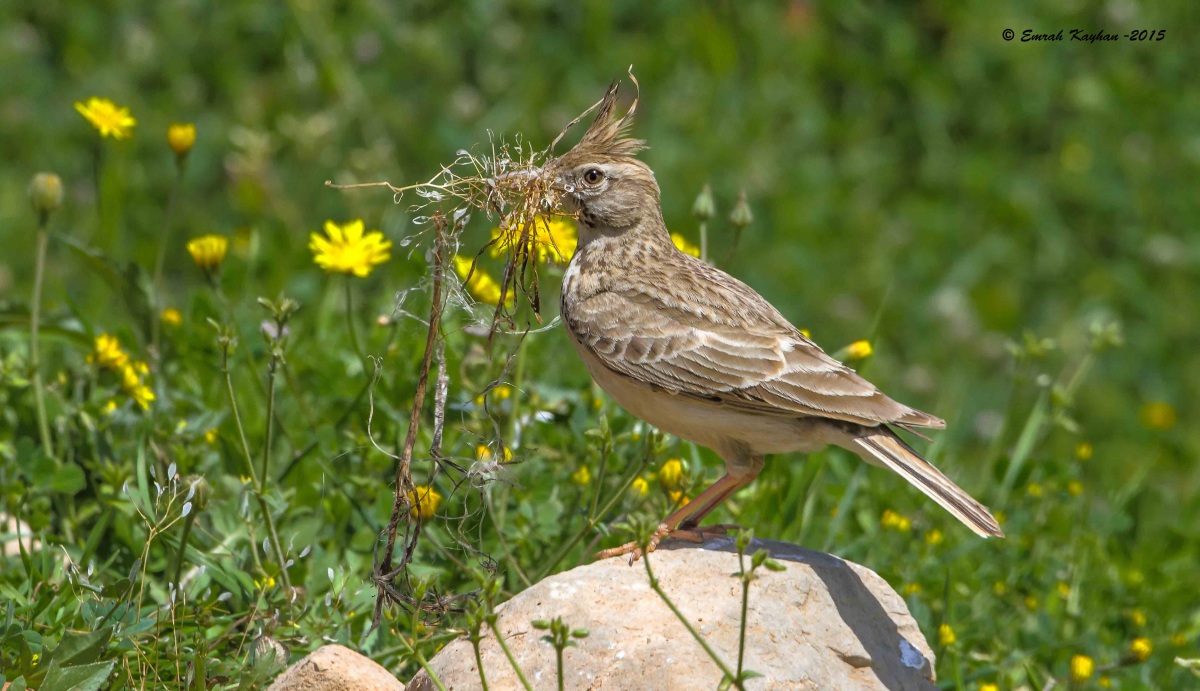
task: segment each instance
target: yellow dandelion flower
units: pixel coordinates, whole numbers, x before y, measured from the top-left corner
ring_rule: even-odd
[[[644,478],[639,476],[633,480],[630,487],[631,487],[632,492],[641,497],[647,496],[649,491],[649,482]]]
[[[182,322],[182,314],[178,309],[172,308],[165,308],[160,315],[160,320],[165,324],[172,327],[179,326]]]
[[[461,279],[465,281],[468,292],[477,300],[487,304],[495,305],[500,301],[501,287],[492,276],[477,265],[472,272],[473,259],[457,255],[454,258],[455,271]],[[513,303],[513,295],[511,291],[505,295],[505,304],[510,307]]]
[[[218,435],[218,430],[215,428],[210,428],[204,432],[203,438],[206,444],[213,445],[217,441]]]
[[[1075,453],[1076,457],[1078,460],[1086,462],[1092,458],[1094,451],[1092,444],[1085,442],[1081,442],[1076,446]]]
[[[560,264],[568,261],[574,253],[578,242],[577,230],[573,222],[567,217],[538,215],[534,219],[531,230],[533,236],[534,248],[539,262],[553,261]],[[499,257],[511,251],[513,244],[520,240],[524,229],[519,221],[512,226],[512,230],[505,230],[498,227],[492,229],[491,236],[495,242],[491,245],[490,254],[494,257]]]
[[[885,528],[896,528],[899,524],[901,516],[898,513],[891,509],[887,509],[881,514],[880,525]]]
[[[127,390],[128,395],[144,410],[148,410],[152,401],[156,400],[156,396],[148,386],[140,385]]]
[[[682,490],[669,492],[668,496],[673,504],[680,508],[690,503],[690,499],[685,495],[683,494]]]
[[[662,487],[669,492],[678,490],[683,486],[685,479],[685,469],[682,461],[677,458],[666,460],[659,470],[658,475],[658,479]]]
[[[700,257],[701,252],[699,247],[691,243],[682,235],[678,233],[671,233],[670,236],[673,243],[681,252],[688,254],[694,257]]]
[[[325,236],[315,233],[311,233],[309,248],[314,254],[314,262],[328,273],[351,274],[360,278],[368,276],[374,267],[390,260],[391,241],[384,238],[383,234],[376,230],[364,232],[365,227],[361,218],[339,225],[328,219],[324,225]]]
[[[493,457],[493,453],[490,447],[481,444],[476,447],[476,456],[478,460],[485,461],[490,459]],[[511,449],[506,446],[503,449],[503,463],[507,463],[511,461],[513,456]]]
[[[1072,680],[1077,683],[1081,683],[1090,679],[1094,675],[1095,665],[1093,660],[1090,656],[1076,654],[1070,659],[1070,676]]]
[[[1069,598],[1071,591],[1069,584],[1063,581],[1059,581],[1056,585],[1056,589],[1059,596],[1063,599]]]
[[[1036,498],[1040,498],[1043,494],[1043,488],[1039,483],[1033,482],[1027,486],[1027,494],[1031,497]]]
[[[186,156],[194,146],[196,139],[196,126],[192,123],[174,123],[168,126],[167,133],[167,141],[169,146],[177,156],[181,158]]]
[[[1136,627],[1140,628],[1145,626],[1147,622],[1147,618],[1143,611],[1135,608],[1128,613],[1128,617],[1131,623]]]
[[[996,581],[993,585],[993,592],[998,596],[1004,596],[1007,592],[1007,586],[1004,582]]]
[[[1177,414],[1173,406],[1167,402],[1158,401],[1147,403],[1140,408],[1139,419],[1144,427],[1158,431],[1165,431],[1174,427],[1177,421]]]
[[[254,582],[257,588],[264,590],[272,588],[276,585],[276,579],[272,576],[267,576],[261,579],[256,579]]]
[[[410,504],[410,516],[423,522],[433,517],[442,500],[442,496],[432,486],[422,485],[408,492],[408,500]]]
[[[91,97],[85,102],[78,102],[74,104],[75,109],[97,129],[102,137],[111,137],[118,140],[130,137],[132,133],[132,129],[137,123],[136,119],[132,117],[128,108],[116,106],[110,99]]]
[[[993,683],[984,683],[979,686],[979,691],[999,691],[999,687]]]
[[[103,409],[104,414],[111,414],[115,411],[117,407],[117,403],[114,399],[110,399],[104,404]]]
[[[1150,656],[1153,651],[1153,644],[1147,637],[1139,637],[1134,639],[1130,645],[1129,652],[1131,657],[1138,662],[1145,662]]]
[[[900,532],[906,533],[911,531],[912,527],[911,520],[905,516],[901,516],[897,525],[896,529]]]
[[[853,360],[865,359],[873,354],[873,348],[871,343],[867,340],[860,340],[852,343],[847,347],[847,358]]]
[[[1171,636],[1170,641],[1173,646],[1178,647],[1183,647],[1187,645],[1189,641],[1189,639],[1187,635],[1183,633],[1176,633]]]
[[[118,339],[114,336],[107,334],[102,334],[94,340],[94,352],[92,356],[92,361],[99,366],[121,372],[129,362],[129,356],[121,349]]]
[[[956,642],[956,635],[952,627],[947,623],[943,623],[939,626],[938,633],[939,642],[940,642],[942,646],[948,647],[954,645]]]
[[[1083,483],[1077,480],[1068,481],[1067,490],[1071,496],[1079,496],[1083,493],[1084,489]]]
[[[1106,675],[1102,675],[1097,679],[1097,683],[1100,688],[1111,688],[1112,686],[1111,678]]]
[[[571,476],[571,481],[580,486],[585,486],[589,484],[591,480],[591,474],[589,468],[586,466],[580,466]]]
[[[508,385],[500,385],[493,388],[492,393],[498,400],[505,400],[511,397],[513,388]]]
[[[936,546],[941,545],[944,541],[944,537],[941,531],[937,529],[932,529],[925,534],[925,542],[931,546]]]
[[[215,272],[221,265],[226,255],[228,248],[228,238],[220,235],[210,234],[191,239],[186,246],[196,265],[208,274]]]
[[[920,595],[923,591],[921,584],[913,582],[904,584],[901,591],[904,596],[913,596]]]
[[[806,338],[811,339],[811,333],[810,329],[804,328],[803,329],[799,329],[800,333]]]
[[[1024,599],[1024,604],[1026,608],[1032,611],[1036,610],[1039,606],[1039,602],[1037,597],[1033,595],[1027,595]]]

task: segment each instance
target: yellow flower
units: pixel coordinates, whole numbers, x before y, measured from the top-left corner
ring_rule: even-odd
[[[1027,487],[1027,494],[1031,497],[1036,498],[1040,498],[1043,494],[1043,489],[1041,485],[1035,482],[1031,482]]]
[[[129,357],[121,348],[117,338],[108,334],[102,334],[94,340],[94,352],[91,359],[99,366],[117,371],[123,370],[129,362]]]
[[[848,359],[857,360],[867,358],[873,354],[873,349],[871,343],[867,340],[861,340],[851,343],[847,348],[847,355]]]
[[[1106,675],[1103,675],[1098,678],[1097,683],[1100,688],[1111,688],[1112,684],[1110,677]]]
[[[196,126],[192,123],[176,123],[169,125],[167,131],[167,140],[170,147],[174,152],[176,156],[181,158],[187,155],[194,146],[196,139]]]
[[[215,428],[211,428],[205,431],[203,436],[205,443],[211,445],[215,443],[218,437],[218,430]]]
[[[208,274],[215,272],[221,265],[226,255],[228,247],[228,238],[220,235],[210,234],[191,239],[186,246],[196,265]]]
[[[980,685],[979,691],[999,691],[999,687],[993,683],[985,683]]]
[[[144,363],[132,363],[125,366],[122,370],[122,387],[131,398],[144,410],[148,410],[150,403],[157,398],[151,389],[143,383],[139,371]]]
[[[132,128],[138,123],[131,115],[128,108],[116,106],[111,100],[97,97],[90,97],[86,103],[78,102],[74,104],[76,110],[96,128],[102,137],[110,136],[116,139],[124,139],[131,136]]]
[[[907,583],[903,586],[901,591],[904,596],[913,596],[921,594],[923,590],[922,586],[918,583],[912,582],[914,583]]]
[[[477,265],[472,273],[473,260],[456,254],[454,258],[455,269],[461,279],[466,281],[466,287],[468,291],[475,299],[487,304],[495,305],[499,302],[501,292],[500,285],[488,273]],[[513,296],[511,291],[505,295],[505,304],[511,306],[513,302]]]
[[[1007,586],[1004,582],[1000,581],[996,581],[993,585],[993,592],[998,596],[1002,596],[1006,594],[1007,590]]]
[[[1084,490],[1083,484],[1077,480],[1068,481],[1067,490],[1071,496],[1080,496]]]
[[[805,328],[803,329],[799,329],[800,333],[806,338],[811,339],[811,333],[810,329]]]
[[[104,404],[103,409],[104,414],[111,414],[117,409],[117,404],[115,400],[111,399]]]
[[[1076,654],[1070,659],[1070,676],[1072,680],[1077,683],[1081,683],[1086,681],[1092,677],[1095,667],[1093,659],[1088,656]]]
[[[1145,626],[1147,622],[1146,616],[1142,610],[1138,609],[1133,609],[1128,613],[1128,617],[1131,623],[1136,627],[1140,628]]]
[[[1134,639],[1130,645],[1129,651],[1132,658],[1138,662],[1145,662],[1150,656],[1153,650],[1153,646],[1150,640],[1145,637],[1139,637]]]
[[[998,510],[994,512],[994,517],[997,523],[1002,526],[1006,524],[1007,520],[1006,513],[1002,510]]]
[[[1069,584],[1063,581],[1059,581],[1056,585],[1056,588],[1059,596],[1063,599],[1069,598],[1071,590]]]
[[[1161,401],[1145,403],[1139,413],[1139,419],[1146,428],[1159,431],[1169,430],[1175,426],[1177,419],[1176,411],[1171,404]]]
[[[364,232],[365,225],[361,219],[355,219],[339,226],[331,220],[327,220],[324,225],[325,237],[317,233],[311,233],[309,248],[314,254],[314,262],[328,273],[352,274],[360,278],[368,276],[374,267],[390,260],[391,241],[385,239],[382,233],[376,230]]]
[[[182,322],[182,316],[180,310],[173,308],[166,308],[160,313],[160,318],[163,323],[169,326],[179,326]]]
[[[1083,461],[1087,461],[1092,458],[1094,451],[1093,446],[1087,442],[1081,442],[1076,447],[1075,454],[1078,460]]]
[[[683,486],[685,479],[685,470],[682,461],[676,458],[667,460],[662,466],[658,473],[658,479],[662,487],[669,492],[678,490]]]
[[[476,447],[476,458],[481,461],[491,459],[493,455],[491,448],[481,444]],[[506,446],[503,449],[503,461],[501,462],[507,463],[511,461],[513,456],[511,449]]]
[[[1183,647],[1187,645],[1189,641],[1189,639],[1187,635],[1183,633],[1176,633],[1171,636],[1170,641],[1173,646],[1178,647]]]
[[[254,582],[257,588],[264,590],[272,588],[276,585],[276,579],[272,576],[267,576],[261,579],[256,579]]]
[[[894,528],[898,526],[901,517],[898,513],[891,509],[886,509],[881,516],[880,523],[883,528]]]
[[[682,235],[678,233],[671,233],[670,236],[673,243],[681,252],[688,254],[694,257],[700,257],[700,248],[692,244]]]
[[[646,479],[639,476],[632,481],[631,490],[640,497],[646,497],[649,491],[649,485]]]
[[[941,531],[937,529],[933,529],[926,533],[925,538],[926,543],[932,546],[938,546],[944,542],[944,537]]]
[[[536,215],[531,230],[533,236],[534,248],[539,262],[553,261],[560,264],[568,261],[575,251],[578,242],[576,226],[567,217]],[[510,251],[513,244],[519,240],[524,230],[522,223],[518,220],[509,231],[497,227],[492,230],[491,237],[495,242],[491,245],[490,254],[496,258]]]
[[[947,623],[943,623],[939,626],[938,633],[939,641],[942,646],[948,647],[954,645],[956,642],[956,635],[951,626]]]
[[[423,522],[433,517],[442,500],[442,496],[432,486],[420,485],[408,493],[408,500],[410,504],[410,514],[413,518],[417,518]]]
[[[591,480],[591,474],[589,468],[586,466],[580,466],[571,476],[572,482],[581,486],[585,486],[589,484]]]
[[[1037,597],[1031,594],[1025,597],[1024,602],[1026,608],[1032,611],[1037,609],[1039,604]]]
[[[671,491],[668,495],[672,503],[676,505],[680,508],[690,503],[690,499],[683,494],[682,490],[675,491]]]

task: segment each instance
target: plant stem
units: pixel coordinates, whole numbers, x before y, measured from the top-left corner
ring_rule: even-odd
[[[273,437],[275,394],[276,390],[275,381],[279,357],[273,352],[268,363],[266,419],[266,425],[261,466],[261,480],[264,486],[270,479],[269,468]]]
[[[473,646],[477,667],[479,673],[482,691],[490,691],[485,676],[479,643],[478,631],[477,630],[472,633],[471,642]]]
[[[558,691],[564,691],[563,660],[563,647],[559,645],[555,645],[556,653],[557,675],[557,681]]]
[[[741,620],[740,620],[737,668],[737,679],[742,679],[744,660],[745,643],[748,608],[748,600],[750,580],[746,573],[744,563],[744,554],[739,550],[739,568],[742,584]]]
[[[361,361],[364,361],[364,369],[365,367],[365,356],[360,343],[355,325],[351,280],[348,275],[345,280],[345,309],[349,334],[351,342],[355,352]]]
[[[280,575],[286,589],[291,590],[290,579],[285,566],[285,558],[268,505],[265,500],[262,480],[257,476],[236,399],[228,362],[229,351],[227,346],[223,351],[223,368],[227,395],[239,434],[247,471],[254,486],[254,493],[263,522],[268,532],[268,539],[277,562],[280,568]]]
[[[644,554],[642,559],[649,579],[650,586],[669,608],[676,617],[735,687],[744,691],[744,685],[740,678],[734,675],[730,669],[726,666],[704,638],[692,625],[684,615],[666,594],[652,571],[648,554]]]
[[[185,558],[185,553],[193,523],[194,523],[198,511],[193,508],[192,512],[185,518],[183,530],[180,541],[177,557],[177,561],[174,578],[174,582],[177,588],[180,587],[182,571]]]
[[[501,634],[493,621],[495,615],[490,615],[488,623],[489,627],[495,636],[500,647],[508,659],[523,687],[528,691],[533,691],[531,686]]]
[[[182,161],[176,166],[177,173],[170,194],[161,234],[160,243],[156,259],[153,277],[154,305],[156,314],[151,315],[151,352],[156,359],[160,357],[159,347],[161,332],[161,312],[164,306],[163,272],[175,209],[182,185],[183,176],[186,164]]]
[[[35,274],[31,312],[30,345],[30,357],[34,380],[34,389],[39,432],[44,450],[51,457],[55,457],[45,405],[44,388],[41,372],[41,365],[39,337],[42,291],[44,279],[45,259],[48,241],[48,233],[46,229],[46,215],[42,214],[37,235],[35,266]]]

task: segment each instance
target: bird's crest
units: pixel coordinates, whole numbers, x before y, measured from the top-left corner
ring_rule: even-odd
[[[569,130],[591,111],[598,110],[596,118],[580,140],[568,153],[573,156],[579,155],[632,156],[646,147],[643,141],[627,135],[632,124],[638,101],[637,95],[625,114],[618,117],[616,109],[619,81],[613,81],[602,99],[581,114],[565,127],[551,145],[551,151]],[[629,76],[637,90],[638,83],[630,70]]]

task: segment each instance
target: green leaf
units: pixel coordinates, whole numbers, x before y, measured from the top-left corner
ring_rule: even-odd
[[[63,666],[71,666],[87,664],[98,660],[107,647],[112,634],[112,627],[105,627],[92,632],[79,634],[69,632],[65,633],[60,643],[48,656],[49,660]]]
[[[140,266],[133,262],[118,262],[96,249],[85,245],[70,236],[58,235],[57,239],[62,242],[79,256],[89,268],[105,281],[119,296],[128,309],[143,338],[148,340],[153,317],[151,294],[151,280]]]
[[[110,661],[64,667],[58,666],[57,662],[52,663],[40,688],[56,691],[98,691],[103,683],[107,680],[115,665],[115,659]]]

